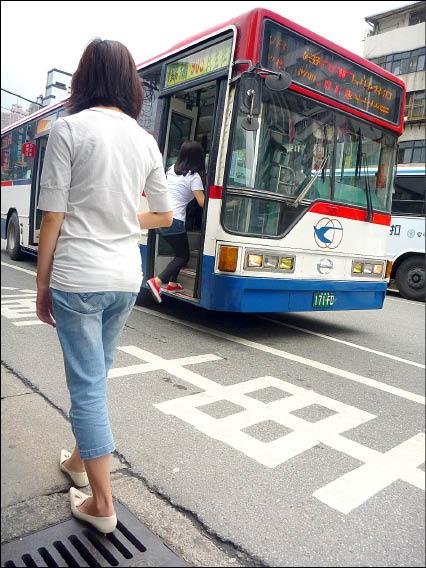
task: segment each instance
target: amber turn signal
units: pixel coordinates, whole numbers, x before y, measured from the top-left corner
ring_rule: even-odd
[[[238,254],[238,247],[228,246],[219,246],[219,254],[218,269],[223,272],[235,272],[237,268]]]

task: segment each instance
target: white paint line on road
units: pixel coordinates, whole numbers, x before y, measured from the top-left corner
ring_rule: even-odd
[[[201,325],[190,323],[175,317],[159,313],[149,309],[138,306],[135,306],[135,310],[145,313],[155,317],[176,323],[202,332],[217,337],[289,360],[350,380],[405,399],[414,402],[425,405],[425,397],[385,383],[319,362],[256,342],[215,330],[209,328]],[[35,272],[24,269],[2,262],[1,264],[23,272],[31,274],[35,277]]]
[[[17,266],[1,261],[1,265],[4,266],[11,268],[15,270],[23,272],[29,274],[33,276],[36,276],[36,272]]]
[[[376,389],[420,404],[425,405],[425,397],[388,384],[341,369],[313,360],[253,341],[232,335],[197,324],[187,322],[183,320],[145,308],[139,306],[135,306],[135,310],[143,312],[155,317],[176,323],[204,333],[230,341],[251,348],[308,366],[342,378],[354,381]]]
[[[425,303],[420,301],[412,301],[401,298],[397,298],[390,296],[386,296],[385,303],[386,306],[386,302],[394,302],[399,303],[408,304],[425,307]]]
[[[301,332],[346,345],[350,347],[365,351],[403,363],[425,369],[425,365],[393,355],[357,344],[344,340],[339,339],[328,335],[317,332],[291,324],[287,323],[264,316],[258,316],[259,319],[273,323],[282,326],[297,330]]]
[[[8,298],[8,299],[15,298],[13,299],[31,298],[35,298],[36,296],[36,291],[32,291],[32,293],[31,294],[27,293],[23,294],[3,294],[1,295],[1,299]]]
[[[425,434],[417,434],[399,445],[367,462],[363,465],[347,473],[316,491],[313,496],[333,508],[346,515],[362,504],[368,499],[394,482],[400,479],[424,490],[424,473],[417,468],[425,461]]]
[[[28,321],[18,322],[14,322],[14,325],[20,327],[25,326],[42,325],[46,325],[40,320],[30,320]]]

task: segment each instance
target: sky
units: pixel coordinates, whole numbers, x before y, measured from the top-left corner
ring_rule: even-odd
[[[85,1],[1,1],[1,87],[32,100],[44,93],[47,71],[55,67],[73,74],[84,49],[91,39],[97,37],[121,41],[129,48],[136,62],[140,63],[166,50],[176,43],[217,24],[257,7],[264,7],[276,12],[359,55],[363,55],[363,40],[369,28],[364,19],[367,16],[396,8],[413,2],[391,1],[228,1]]]

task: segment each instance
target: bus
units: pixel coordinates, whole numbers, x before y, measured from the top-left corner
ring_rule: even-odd
[[[211,310],[239,312],[283,312],[381,309],[387,288],[386,240],[389,230],[393,167],[398,136],[402,133],[405,98],[405,83],[389,72],[277,14],[265,9],[255,9],[176,45],[168,51],[137,66],[144,85],[144,100],[139,123],[157,139],[167,169],[173,163],[184,140],[199,140],[206,153],[206,202],[203,211],[194,202],[189,205],[186,225],[192,258],[181,274],[182,292],[162,293],[174,299]],[[24,250],[36,253],[40,221],[37,203],[41,168],[48,134],[53,122],[65,112],[62,103],[39,111],[2,131],[2,233],[7,239],[7,250],[14,259]],[[146,280],[159,273],[170,260],[173,253],[156,230],[141,233],[140,248],[144,276],[138,302],[147,301]],[[148,206],[142,192],[141,211]]]
[[[398,165],[394,179],[394,189],[392,203],[392,217],[387,246],[387,258],[393,264],[390,275],[391,285],[395,285],[402,297],[412,300],[425,300],[425,226],[426,200],[425,167],[420,165]]]

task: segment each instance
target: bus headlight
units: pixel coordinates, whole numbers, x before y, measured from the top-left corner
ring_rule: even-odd
[[[294,269],[295,258],[293,257],[281,257],[280,260],[279,266],[280,270],[293,271]]]
[[[290,272],[294,272],[295,260],[295,256],[281,256],[278,251],[270,251],[272,252],[251,250],[246,252],[245,257],[245,262],[244,266],[246,270],[262,271],[269,272],[279,272],[283,271]]]
[[[252,268],[261,268],[263,264],[263,255],[255,254],[248,254],[246,263],[247,267]]]
[[[279,257],[277,256],[269,255],[265,255],[264,258],[263,267],[266,269],[272,270],[276,270],[278,267],[279,261]]]
[[[352,275],[357,276],[365,276],[382,277],[384,276],[385,262],[383,261],[378,262],[370,261],[352,261]]]
[[[235,272],[237,268],[238,258],[238,247],[230,246],[220,246],[219,251],[218,270],[225,272]]]

